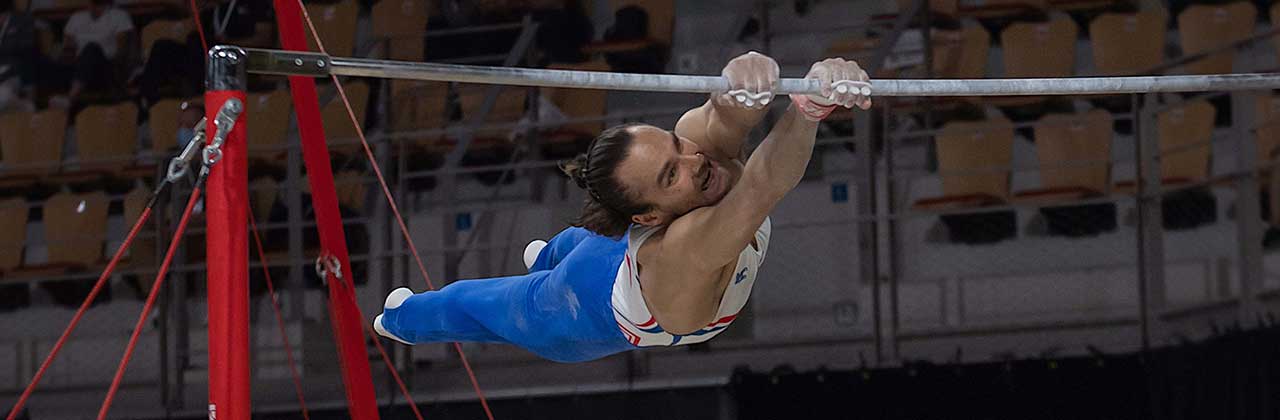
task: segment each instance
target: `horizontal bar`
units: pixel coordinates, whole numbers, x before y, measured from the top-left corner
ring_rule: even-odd
[[[273,50],[247,49],[250,56],[248,70],[255,73],[319,76],[335,75],[468,83],[662,92],[715,93],[729,90],[728,80],[719,76],[676,75],[579,71],[411,62],[355,58],[329,57],[319,54]],[[1280,73],[1250,73],[1243,74],[1107,77],[997,79],[873,79],[872,96],[987,96],[1066,95],[1247,90],[1280,89]],[[787,78],[781,80],[776,94],[818,94],[822,88],[816,80]]]

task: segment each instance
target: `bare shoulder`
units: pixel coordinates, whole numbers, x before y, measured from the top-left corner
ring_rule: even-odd
[[[660,262],[664,267],[681,267],[681,271],[687,271],[692,274],[713,272],[725,264],[717,263],[708,264],[708,256],[697,250],[699,241],[694,240],[701,231],[695,227],[709,222],[714,216],[713,206],[709,206],[695,209],[679,217],[661,231],[656,233],[644,242],[640,250],[642,259]]]

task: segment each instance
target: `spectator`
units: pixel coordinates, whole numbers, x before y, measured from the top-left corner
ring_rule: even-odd
[[[188,97],[199,93],[202,87],[205,51],[198,34],[193,32],[184,41],[160,40],[153,45],[142,69],[130,78],[128,86],[138,89],[142,97],[149,102],[154,102],[164,96]],[[211,47],[218,44],[230,44],[255,47],[273,47],[273,31],[263,26],[270,26],[273,16],[270,2],[258,0],[209,0],[201,6],[200,19]]]
[[[651,43],[635,50],[613,52],[606,54],[606,60],[614,71],[641,73],[663,73],[669,51],[669,46]],[[619,42],[642,41],[650,40],[653,35],[648,33],[650,16],[646,10],[638,6],[631,5],[618,9],[615,13],[615,20],[613,25],[606,30],[604,37],[605,42]]]
[[[74,63],[74,73],[69,94],[72,101],[76,100],[85,89],[114,91],[117,58],[122,59],[120,52],[125,49],[135,28],[129,15],[124,11],[113,6],[113,0],[92,0],[91,6],[72,15],[65,27],[64,34],[63,60]]]
[[[0,112],[12,109],[21,109],[32,110],[29,102],[22,99],[32,82],[35,70],[34,64],[39,59],[34,19],[29,15],[15,10],[14,0],[0,0]]]
[[[580,0],[565,0],[562,8],[540,12],[540,24],[536,40],[539,49],[543,52],[545,60],[544,65],[549,62],[562,63],[578,63],[587,61],[588,57],[580,50],[592,41],[594,32],[592,22],[586,14]]]
[[[179,114],[177,136],[176,143],[179,149],[184,148],[194,137],[196,124],[205,116],[203,105],[198,102],[183,102],[181,106],[182,110]]]

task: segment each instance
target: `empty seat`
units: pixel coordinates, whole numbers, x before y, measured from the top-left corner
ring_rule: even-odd
[[[351,170],[338,172],[335,176],[335,184],[339,205],[350,212],[356,214],[364,214],[366,205],[367,187],[364,180],[365,174],[358,171],[352,171]]]
[[[66,265],[82,268],[94,265],[102,261],[106,231],[109,200],[102,190],[78,194],[65,192],[54,195],[45,202],[43,210],[45,238],[48,245],[49,263]]]
[[[39,113],[17,112],[0,115],[0,150],[2,154],[4,166],[4,177],[0,179],[0,184],[10,187],[27,186],[41,178],[48,177],[59,170],[66,130],[67,115],[63,110],[50,109]]]
[[[428,82],[401,80],[394,80],[390,82],[392,105],[389,124],[393,132],[426,130],[431,129],[441,129],[448,125],[451,116],[449,109],[449,88],[447,83],[441,82]],[[444,136],[441,132],[433,134],[424,134],[420,137],[433,139]]]
[[[1055,17],[1047,22],[1019,22],[1012,24],[1000,33],[1005,67],[1004,76],[1012,78],[1029,77],[1067,77],[1074,73],[1075,42],[1078,31],[1073,21],[1063,17]]]
[[[953,121],[945,124],[935,139],[937,152],[939,176],[941,180],[943,196],[917,200],[912,207],[918,210],[954,212],[958,210],[974,210],[966,213],[941,215],[940,219],[947,227],[952,241],[964,243],[986,243],[998,241],[1016,235],[1016,217],[1011,210],[991,211],[980,208],[1006,203],[1009,196],[1009,183],[1014,131],[1012,121],[1001,118],[985,121]]]
[[[1111,128],[1113,120],[1111,113],[1098,109],[1081,114],[1050,114],[1038,121],[1034,128],[1036,152],[1040,166],[1041,189],[1021,191],[1015,194],[1016,198],[1044,202],[1067,201],[1105,194],[1109,191],[1111,147],[1113,132]]]
[[[1256,133],[1257,163],[1262,164],[1276,158],[1277,149],[1280,145],[1280,96],[1261,94],[1257,96],[1255,120],[1257,125]],[[1269,173],[1269,170],[1264,170],[1263,173]]]
[[[247,98],[249,112],[246,121],[249,128],[247,149],[251,158],[265,162],[277,161],[286,156],[286,148],[288,144],[288,132],[292,110],[292,99],[288,90],[280,89],[268,92],[258,92],[249,94]]]
[[[1075,46],[1078,30],[1074,22],[1067,17],[1055,16],[1047,22],[1017,22],[1010,25],[1000,33],[1004,62],[1004,77],[1011,78],[1046,77],[1067,77],[1074,74],[1075,62]],[[1003,106],[1011,106],[1024,105],[1044,101],[1047,97],[1012,97],[994,99],[990,102]],[[1032,117],[1037,118],[1041,115],[1037,114]]]
[[[306,5],[306,9],[326,50],[330,55],[350,57],[355,53],[355,38],[357,26],[359,6],[356,0],[344,0],[339,2],[324,4],[314,3]],[[313,51],[319,51],[308,28],[307,37],[308,44]]]
[[[39,272],[55,275],[62,273],[84,272],[102,263],[107,224],[108,198],[104,192],[95,191],[81,194],[65,193],[55,194],[46,201],[43,211],[43,224],[48,250],[48,262],[35,269]],[[43,282],[39,284],[53,297],[54,302],[65,307],[78,307],[92,288],[94,281],[87,273],[86,278]],[[104,302],[110,297],[105,295],[98,298],[95,302]]]
[[[959,30],[933,30],[932,63],[934,77],[943,78],[983,78],[986,74],[987,59],[990,41],[990,34],[980,26],[974,25],[967,25]]]
[[[1256,21],[1256,9],[1251,3],[1242,1],[1223,5],[1193,5],[1188,7],[1178,15],[1177,20],[1180,40],[1184,55],[1189,55],[1216,50],[1252,36]],[[1231,48],[1185,65],[1187,72],[1194,74],[1216,74],[1233,72],[1233,64],[1235,57],[1235,49]]]
[[[1215,108],[1205,100],[1195,100],[1178,107],[1172,108],[1158,114],[1158,126],[1160,149],[1161,176],[1166,183],[1196,182],[1208,179],[1211,145]]]
[[[1159,113],[1157,117],[1157,126],[1160,148],[1160,164],[1162,183],[1172,186],[1203,181],[1209,177],[1212,134],[1216,110],[1208,101],[1196,100]],[[1215,221],[1217,217],[1216,199],[1206,186],[1184,188],[1164,194],[1162,201],[1163,227],[1173,230],[1198,227]]]
[[[334,95],[333,99],[326,104],[322,110],[323,125],[331,152],[350,156],[357,153],[362,153],[362,147],[359,143],[356,127],[352,122],[341,96]],[[348,100],[359,123],[363,129],[369,94],[369,85],[363,82],[348,82],[343,85]]]
[[[81,170],[102,169],[114,172],[120,172],[134,161],[137,143],[137,107],[132,103],[127,102],[114,105],[89,106],[76,115],[75,128],[78,160]]]
[[[1161,64],[1164,60],[1164,50],[1166,35],[1165,24],[1168,16],[1164,10],[1149,10],[1130,14],[1106,13],[1094,19],[1089,25],[1089,33],[1095,67],[1100,75],[1129,75],[1142,74]]]
[[[1082,114],[1053,114],[1043,117],[1034,127],[1036,152],[1038,157],[1041,188],[1019,191],[1014,196],[1014,200],[1021,203],[1033,203],[1040,206],[1040,213],[1044,216],[1050,233],[1071,236],[1084,236],[1114,230],[1116,226],[1116,212],[1114,202],[1080,204],[1076,201],[1106,194],[1110,188],[1110,167],[1113,117],[1103,109],[1095,109]]]
[[[428,21],[427,6],[424,2],[413,0],[382,0],[373,6],[372,13],[372,25],[375,37],[386,39],[386,48],[385,55],[388,59],[408,61],[422,61],[424,54],[425,33]]]
[[[1280,23],[1280,2],[1276,2],[1272,4],[1269,10],[1269,16],[1273,29],[1277,23]],[[1280,55],[1280,37],[1273,37],[1272,40],[1273,44],[1276,48],[1277,54]]]

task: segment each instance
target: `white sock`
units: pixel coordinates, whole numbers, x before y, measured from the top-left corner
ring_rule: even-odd
[[[547,244],[547,242],[542,240],[532,240],[526,247],[523,254],[523,262],[528,270],[536,261],[540,253]]]
[[[384,310],[396,309],[406,300],[413,295],[412,290],[403,287],[394,290],[389,294],[384,303]],[[412,344],[389,332],[385,329],[382,323],[383,314],[379,314],[373,321],[373,327],[376,333],[380,335],[402,343],[412,345]]]

